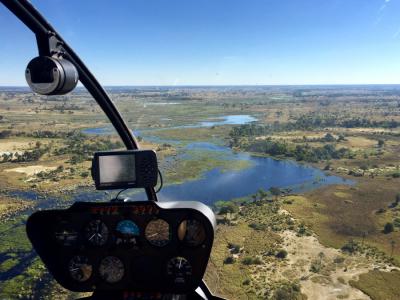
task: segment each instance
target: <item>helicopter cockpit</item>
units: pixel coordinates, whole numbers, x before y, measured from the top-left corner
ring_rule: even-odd
[[[77,202],[67,209],[37,211],[31,215],[27,222],[27,234],[35,250],[57,282],[64,287],[72,291],[94,293],[89,299],[221,299],[212,295],[202,279],[206,269],[213,243],[216,221],[212,210],[207,206],[199,202],[158,202],[154,188],[157,184],[159,173],[156,154],[153,150],[139,150],[138,143],[111,100],[101,86],[80,59],[55,30],[27,0],[1,0],[3,4],[27,26],[36,36],[39,53],[27,66],[25,76],[29,86],[35,92],[42,95],[63,95],[73,90],[80,80],[108,117],[124,143],[127,151],[96,152],[92,162],[92,175],[96,189],[110,189],[145,188],[148,201],[134,201],[128,198],[116,198],[108,202]]]

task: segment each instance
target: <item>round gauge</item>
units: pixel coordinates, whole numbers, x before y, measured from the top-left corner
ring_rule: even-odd
[[[82,282],[86,281],[91,277],[93,268],[92,266],[89,262],[88,258],[84,256],[74,256],[69,262],[68,267],[69,273],[71,277],[72,278],[77,281]]]
[[[111,283],[115,283],[119,281],[123,278],[125,271],[125,269],[123,263],[119,258],[112,256],[108,256],[103,259],[102,260],[99,267],[99,273],[100,275],[106,282]]]
[[[100,220],[94,220],[89,223],[85,229],[85,234],[87,241],[91,244],[95,246],[100,246],[104,245],[107,241],[109,233],[107,226]]]
[[[145,232],[145,236],[146,238],[151,244],[155,246],[162,247],[168,244],[169,243],[171,234],[170,233],[170,228],[169,224],[165,221],[161,219],[157,219],[149,222],[146,227]]]
[[[188,260],[182,257],[175,257],[171,259],[170,259],[167,264],[167,274],[173,278],[175,283],[184,283],[186,278],[191,276],[192,274],[192,269],[191,265]]]
[[[200,221],[193,219],[189,219],[187,220],[182,221],[178,228],[178,236],[179,240],[184,242],[186,245],[191,246],[197,246],[203,243],[206,237],[206,235],[204,227]]]
[[[118,223],[116,229],[118,233],[122,236],[126,237],[130,237],[139,236],[139,228],[133,221],[127,220],[123,220]]]
[[[121,244],[126,245],[136,245],[138,241],[135,239],[139,236],[140,232],[139,228],[133,221],[127,220],[123,220],[118,223],[116,227],[116,244],[119,245]]]
[[[56,229],[54,233],[55,238],[59,244],[63,245],[64,246],[71,246],[75,244],[76,244],[78,237],[78,233],[70,226],[66,224],[60,224]]]

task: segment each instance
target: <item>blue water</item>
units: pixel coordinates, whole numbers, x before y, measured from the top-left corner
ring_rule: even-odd
[[[140,135],[140,132],[144,132],[162,130],[168,129],[189,128],[196,128],[209,127],[223,125],[241,125],[246,124],[257,121],[257,119],[249,115],[228,115],[226,116],[222,116],[214,118],[216,120],[210,121],[202,121],[196,124],[188,125],[184,125],[172,127],[157,129],[150,129],[138,131],[134,131],[134,135]],[[117,134],[114,128],[110,126],[101,127],[93,128],[88,128],[81,131],[86,134],[105,135]]]
[[[241,160],[249,162],[250,167],[240,170],[223,171],[217,168],[213,169],[202,174],[200,179],[190,180],[183,183],[168,185],[167,181],[158,198],[162,201],[183,200],[191,200],[200,201],[207,204],[212,204],[217,201],[244,197],[254,193],[261,188],[267,190],[271,187],[288,188],[292,191],[300,193],[331,184],[351,184],[355,182],[336,176],[331,176],[318,169],[287,160],[278,160],[266,157],[255,157],[245,153],[235,153],[228,147],[206,142],[195,142],[182,146],[178,146],[178,154],[174,159],[180,160],[187,159],[192,159],[191,152],[198,151],[215,156],[223,160]],[[206,127],[231,124],[246,124],[257,120],[253,117],[248,115],[231,115],[219,117],[211,121],[203,121],[193,125],[185,125],[173,128],[183,128]],[[179,145],[179,141],[165,140],[152,134],[164,129],[148,129],[134,132],[147,140],[158,143],[166,142]],[[85,129],[83,132],[87,134],[112,134],[112,128],[106,127]],[[128,194],[136,199],[145,199],[144,193]]]
[[[197,124],[194,125],[180,126],[174,128],[195,128],[208,127],[224,125],[241,125],[246,124],[257,121],[257,119],[249,115],[229,115],[227,116],[222,116],[215,119],[217,120],[209,121],[203,121]]]
[[[287,160],[278,160],[267,157],[258,157],[252,156],[246,153],[235,153],[228,147],[220,146],[210,143],[201,142],[188,144],[184,149],[193,150],[209,151],[211,155],[216,153],[224,159],[233,160],[245,160],[250,163],[250,167],[239,170],[222,171],[217,168],[204,173],[200,179],[188,181],[180,184],[166,185],[159,194],[159,200],[163,201],[190,200],[199,201],[210,205],[220,200],[230,200],[236,198],[244,197],[254,193],[261,188],[267,191],[270,187],[289,188],[291,191],[299,193],[307,191],[327,185],[336,184],[352,184],[355,182],[336,176],[331,176],[318,169]],[[135,200],[143,198],[143,193],[134,196]]]
[[[328,176],[316,169],[298,165],[294,163],[278,161],[268,158],[257,158],[253,157],[251,161],[256,164],[246,170],[222,172],[218,169],[214,169],[204,174],[202,179],[192,181],[188,181],[182,184],[166,186],[160,193],[159,199],[163,201],[182,200],[191,200],[200,201],[207,204],[212,204],[219,200],[229,200],[246,196],[254,193],[261,188],[267,190],[271,187],[290,188],[294,192],[302,192],[326,185],[335,184],[351,184],[352,182],[336,176]]]

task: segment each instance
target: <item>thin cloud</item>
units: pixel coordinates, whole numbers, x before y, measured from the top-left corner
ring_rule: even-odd
[[[386,8],[388,5],[388,3],[392,0],[384,0],[384,2],[380,7],[378,10],[378,16],[375,21],[374,24],[374,26],[378,25],[381,21],[382,20],[383,12]]]
[[[393,38],[396,39],[400,36],[400,28],[393,34]]]

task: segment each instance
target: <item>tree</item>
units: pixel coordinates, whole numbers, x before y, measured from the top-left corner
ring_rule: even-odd
[[[277,200],[278,196],[281,194],[281,190],[277,187],[271,187],[269,190],[270,193],[274,196],[275,196],[275,200]]]
[[[284,259],[286,258],[288,254],[286,250],[282,249],[278,251],[275,256],[280,259]]]
[[[393,223],[389,222],[385,224],[383,231],[386,234],[388,234],[394,231],[394,227]]]
[[[323,140],[326,142],[334,142],[335,140],[334,136],[330,133],[328,133],[324,136]]]
[[[226,264],[232,264],[236,261],[235,260],[232,256],[229,256],[225,258],[223,263]]]
[[[264,200],[267,196],[268,195],[266,191],[264,189],[260,188],[258,191],[259,198],[260,200]]]
[[[378,146],[379,148],[383,147],[385,143],[384,140],[380,139],[378,141]]]
[[[220,208],[219,213],[221,215],[229,213],[234,213],[238,212],[239,208],[238,207],[235,203],[231,202],[225,202],[227,203],[223,203]]]
[[[258,198],[257,192],[256,194],[252,194],[251,196],[254,202],[256,202]]]

